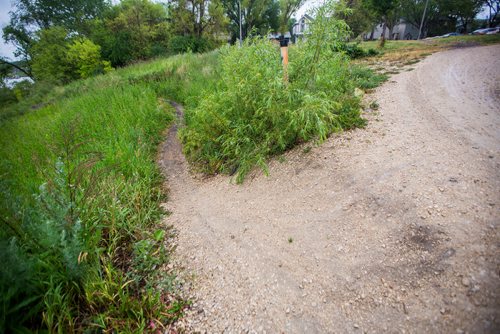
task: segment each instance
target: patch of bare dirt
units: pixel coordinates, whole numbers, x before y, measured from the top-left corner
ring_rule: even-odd
[[[378,100],[381,109],[366,113],[370,124],[365,128],[331,137],[323,145],[307,150],[305,145],[287,153],[283,162],[271,161],[269,178],[257,171],[241,185],[235,185],[224,175],[201,181],[190,175],[173,132],[167,137],[162,160],[171,193],[165,207],[173,213],[164,221],[177,229],[175,261],[184,267],[184,289],[194,303],[176,329],[188,332],[229,333],[300,333],[377,332],[492,333],[500,331],[500,276],[499,228],[500,214],[500,51],[499,45],[453,50],[435,54],[415,65],[415,70],[395,75],[368,98]]]

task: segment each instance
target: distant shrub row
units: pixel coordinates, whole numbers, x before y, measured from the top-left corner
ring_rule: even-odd
[[[334,47],[334,51],[339,52],[343,52],[351,59],[357,59],[359,58],[375,56],[379,54],[379,53],[380,52],[373,48],[370,48],[366,50],[360,47],[358,43],[342,43]]]

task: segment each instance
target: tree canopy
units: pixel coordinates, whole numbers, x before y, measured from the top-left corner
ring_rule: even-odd
[[[354,35],[357,36],[364,32],[370,31],[375,25],[382,24],[387,28],[391,28],[401,19],[419,29],[422,19],[425,7],[427,2],[427,8],[423,23],[422,32],[422,36],[433,36],[455,31],[463,33],[470,32],[475,19],[479,12],[484,8],[489,9],[488,26],[494,26],[498,19],[498,11],[500,7],[500,0],[494,0],[376,0],[344,0],[343,3],[352,10],[351,14],[344,17],[344,18],[351,28]]]
[[[15,55],[22,61],[19,69],[38,80],[44,80],[64,82],[94,73],[103,73],[110,65],[116,67],[158,56],[188,51],[203,52],[217,47],[229,41],[234,43],[240,36],[240,24],[243,39],[253,35],[264,35],[270,32],[282,32],[291,31],[294,21],[293,14],[304,4],[306,0],[166,0],[159,2],[148,0],[124,0],[117,2],[106,0],[14,0],[14,8],[10,15],[10,22],[3,30],[4,40],[16,46]],[[376,25],[383,24],[383,30],[390,29],[401,19],[419,29],[426,0],[340,0],[333,14],[336,18],[344,19],[350,27],[353,37],[372,31]],[[500,0],[428,0],[427,12],[423,24],[423,35],[433,35],[457,30],[461,32],[469,31],[478,12],[483,8],[489,9],[488,26],[498,24]],[[77,51],[69,52],[70,48],[86,53],[85,57],[69,56]],[[15,63],[3,58],[3,65],[14,67]],[[74,64],[91,60],[95,64],[87,68],[88,64]]]

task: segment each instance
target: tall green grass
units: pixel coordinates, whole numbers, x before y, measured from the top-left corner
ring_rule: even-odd
[[[168,260],[168,246],[165,242],[166,234],[159,226],[160,219],[164,214],[159,205],[164,199],[163,178],[155,162],[157,147],[163,131],[173,119],[172,109],[162,96],[172,97],[189,105],[192,93],[210,88],[205,78],[216,78],[213,65],[217,58],[216,53],[201,56],[189,54],[137,65],[106,75],[55,88],[46,99],[48,104],[38,110],[31,110],[21,116],[4,119],[0,125],[0,203],[2,227],[0,231],[0,260],[4,269],[0,275],[0,298],[1,304],[0,329],[7,332],[42,329],[62,333],[85,330],[113,330],[119,332],[144,332],[175,320],[182,310],[183,302],[175,299],[172,280],[161,268]]]

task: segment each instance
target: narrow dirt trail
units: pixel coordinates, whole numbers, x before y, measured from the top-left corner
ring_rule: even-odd
[[[498,332],[500,328],[500,253],[499,248],[500,196],[500,47],[494,46],[451,50],[433,55],[416,65],[415,69],[394,76],[371,96],[379,102],[380,109],[365,116],[370,120],[367,128],[334,136],[319,147],[314,147],[306,154],[305,145],[287,153],[284,162],[271,161],[269,178],[256,171],[241,185],[232,184],[226,175],[203,180],[190,175],[174,134],[167,138],[162,159],[171,193],[165,207],[173,213],[164,221],[178,231],[176,261],[184,266],[187,291],[195,302],[180,325],[188,332],[229,333],[334,333],[352,332],[381,333],[417,332],[450,333]]]

